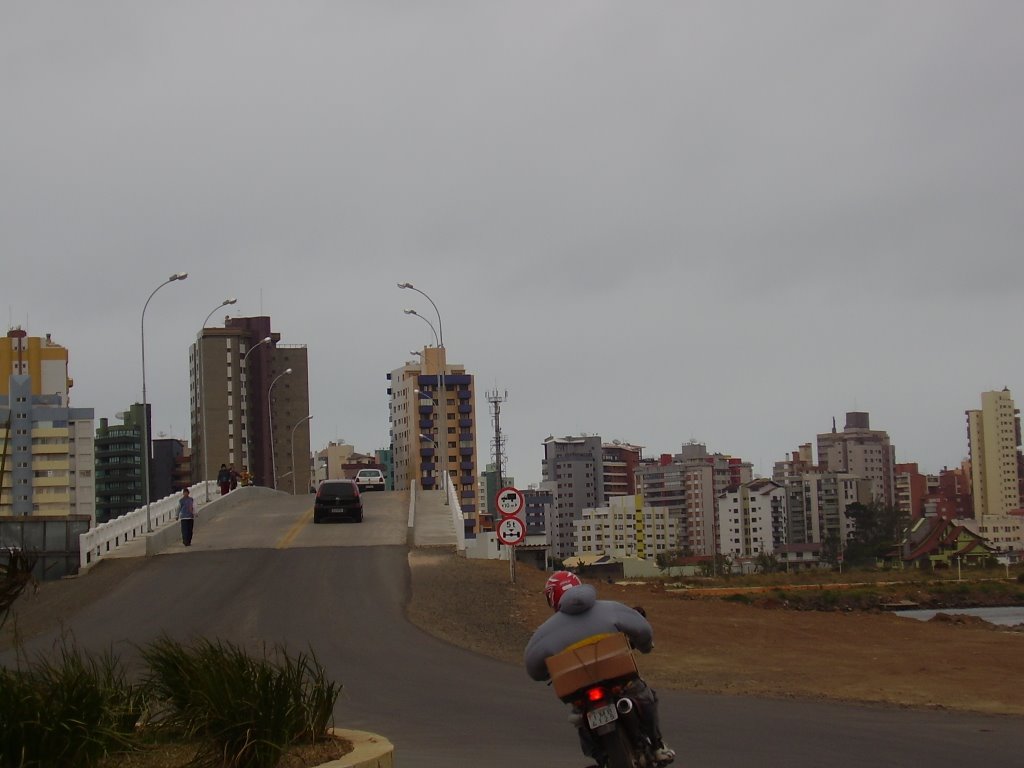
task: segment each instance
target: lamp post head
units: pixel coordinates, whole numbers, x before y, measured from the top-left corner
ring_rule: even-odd
[[[417,311],[414,309],[404,309],[403,312],[408,315],[418,315]]]
[[[169,281],[173,281],[182,280],[186,279],[188,277],[188,273],[184,272],[180,272],[172,275],[168,278]]]
[[[232,305],[237,303],[237,299],[235,298],[228,298],[223,301],[221,306],[223,306]]]
[[[408,282],[401,282],[396,284],[399,289],[410,289],[414,288],[413,284]]]
[[[284,372],[284,374],[290,374],[293,372],[292,369],[293,368],[287,368]]]
[[[262,339],[260,343],[268,343],[272,341],[272,338],[273,337],[269,336]]]

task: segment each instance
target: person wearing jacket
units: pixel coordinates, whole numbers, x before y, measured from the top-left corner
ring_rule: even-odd
[[[221,495],[225,495],[229,492],[231,484],[231,472],[225,464],[222,464],[217,477],[217,481]]]
[[[190,546],[193,535],[195,516],[196,518],[194,499],[191,498],[189,488],[184,488],[177,507],[177,518],[180,522],[182,541],[184,546]]]
[[[638,610],[616,601],[598,600],[595,587],[582,583],[576,575],[568,571],[557,571],[547,581],[544,593],[554,614],[535,631],[526,648],[524,658],[527,673],[534,680],[543,681],[549,678],[546,660],[571,646],[583,643],[590,638],[618,632],[626,634],[632,646],[643,654],[653,650],[653,629],[643,614]],[[655,750],[655,757],[662,763],[670,763],[676,754],[665,746],[660,730],[656,694],[643,680],[638,678],[631,684],[630,695],[640,706],[641,723]],[[586,727],[578,727],[581,747],[585,755],[603,765],[604,759]]]

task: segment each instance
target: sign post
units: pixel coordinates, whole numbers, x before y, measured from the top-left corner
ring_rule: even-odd
[[[515,546],[525,539],[525,524],[523,518],[523,511],[525,507],[525,499],[521,491],[513,487],[504,487],[498,491],[495,502],[497,508],[502,515],[502,519],[498,526],[497,535],[500,542],[509,547],[510,579],[511,583],[515,584],[515,567],[516,553]]]

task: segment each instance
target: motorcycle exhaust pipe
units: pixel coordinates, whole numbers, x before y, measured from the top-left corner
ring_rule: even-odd
[[[616,703],[616,707],[620,714],[626,715],[633,711],[634,706],[632,700],[628,698],[621,698]]]

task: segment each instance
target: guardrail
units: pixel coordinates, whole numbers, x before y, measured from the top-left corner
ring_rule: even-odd
[[[465,537],[465,532],[464,515],[453,483],[449,482],[447,486],[448,501],[453,519],[453,526],[455,530],[457,551],[464,554],[466,546]]]
[[[147,534],[147,508],[143,506],[133,511],[109,521],[98,525],[80,536],[80,567],[84,568],[95,562],[105,554],[109,553]],[[149,518],[154,531],[176,520],[177,503],[181,493],[176,493],[150,503]],[[197,511],[205,505],[207,485],[213,490],[216,486],[215,481],[204,481],[189,487],[190,493],[194,500]]]

